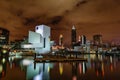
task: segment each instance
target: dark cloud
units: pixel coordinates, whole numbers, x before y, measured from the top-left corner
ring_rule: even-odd
[[[65,13],[69,13],[70,11],[71,10],[66,10]]]
[[[23,10],[20,10],[16,11],[16,16],[20,17],[23,16],[23,12],[25,12]]]
[[[38,19],[36,18],[24,18],[24,20],[23,25],[27,26],[31,25],[36,24],[38,23]]]
[[[50,24],[54,24],[52,25],[57,24],[61,21],[62,21],[63,17],[63,16],[56,16],[50,19]]]
[[[76,7],[78,7],[82,5],[83,4],[87,3],[87,0],[80,0],[76,5]]]

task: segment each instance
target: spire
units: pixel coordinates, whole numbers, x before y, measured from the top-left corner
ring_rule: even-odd
[[[75,29],[75,26],[73,25],[72,29]]]

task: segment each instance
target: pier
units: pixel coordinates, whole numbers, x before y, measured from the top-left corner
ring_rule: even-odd
[[[42,56],[42,58],[38,58],[35,54],[34,58],[34,62],[65,62],[78,61],[86,61],[88,60],[84,58],[80,58],[76,57],[78,58],[74,57],[68,56],[70,57],[63,55],[65,56],[61,55],[54,55],[48,54],[44,54],[40,56]]]
[[[83,58],[37,58],[33,60],[36,62],[65,62],[78,61],[87,61],[87,59]]]

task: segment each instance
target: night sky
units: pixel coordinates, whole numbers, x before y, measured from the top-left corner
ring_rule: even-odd
[[[59,35],[62,34],[63,34],[64,39],[64,43],[69,44],[71,40],[71,29],[73,25],[76,27],[77,31],[77,36],[82,35],[86,35],[87,39],[92,40],[92,36],[95,34],[99,34],[103,35],[103,40],[108,41],[120,41],[120,0],[0,0],[0,27],[2,27],[8,29],[10,32],[10,40],[21,39],[25,36],[27,36],[29,30],[33,30],[34,31],[35,26],[38,25],[43,24],[47,25],[51,27],[51,39],[57,41],[58,41]]]

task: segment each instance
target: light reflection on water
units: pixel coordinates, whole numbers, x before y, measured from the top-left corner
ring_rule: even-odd
[[[86,55],[82,57],[84,57],[88,59],[88,61],[86,62],[65,62],[47,63],[34,63],[33,57],[14,57],[4,58],[0,58],[0,78],[3,80],[119,80],[120,76],[120,61],[119,57],[114,56],[96,55]]]

